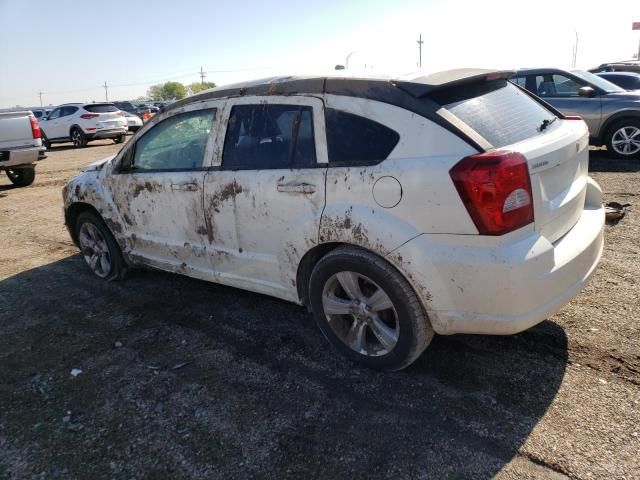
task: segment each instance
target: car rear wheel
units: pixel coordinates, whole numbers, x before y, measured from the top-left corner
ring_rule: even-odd
[[[389,263],[369,252],[353,247],[339,247],[322,258],[315,267],[312,273],[309,286],[309,296],[316,321],[326,338],[345,356],[368,367],[381,370],[398,370],[407,366],[420,356],[433,338],[434,333],[426,314],[415,292],[401,274]]]
[[[625,158],[634,158],[640,156],[640,120],[634,119],[630,119],[617,122],[610,128],[607,140],[607,150],[618,157]]]
[[[41,136],[42,144],[46,149],[50,149],[51,148],[51,144],[44,133],[45,132],[41,132]]]
[[[119,247],[113,236],[101,218],[89,211],[84,211],[78,217],[76,223],[76,235],[81,252],[87,264],[93,273],[100,278],[107,280],[118,280],[123,278],[126,271],[125,264]]]
[[[114,137],[114,142],[117,144],[123,143],[126,139],[126,134],[122,134],[115,138]]]
[[[87,145],[87,141],[86,136],[82,130],[78,128],[74,128],[71,132],[71,139],[73,143],[74,147],[79,148],[85,147]]]
[[[10,181],[15,185],[19,187],[23,187],[31,185],[34,181],[35,177],[35,167],[22,167],[24,168],[7,169],[6,174]]]

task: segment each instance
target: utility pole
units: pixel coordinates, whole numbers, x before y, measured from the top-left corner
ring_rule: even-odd
[[[40,107],[44,106],[43,105],[42,98],[43,93],[40,89],[39,93],[40,103]]]
[[[577,59],[578,47],[579,37],[578,39],[578,34],[577,30],[574,30],[575,34],[575,43],[573,51],[572,68],[576,68]]]
[[[418,64],[419,68],[422,68],[422,44],[424,43],[422,40],[422,35],[420,34],[417,42],[419,49],[419,60]]]
[[[204,82],[204,78],[206,77],[206,73],[203,71],[203,67],[201,65],[201,69],[199,74],[201,78],[201,84],[205,83]]]
[[[109,102],[108,101],[108,86],[106,81],[104,82],[105,94],[105,101]]]

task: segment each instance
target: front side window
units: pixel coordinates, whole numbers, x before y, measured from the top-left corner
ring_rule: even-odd
[[[518,77],[512,77],[510,80],[514,83],[521,87],[525,88],[526,86],[526,76],[522,76]]]
[[[278,169],[311,167],[316,164],[316,158],[313,123],[313,112],[310,106],[267,104],[258,105],[237,105],[233,107],[230,114],[224,146],[222,165],[224,169]]]
[[[325,112],[329,164],[374,164],[385,160],[400,140],[399,134],[393,130],[381,124],[367,118],[342,111],[328,108]]]
[[[572,79],[560,74],[536,75],[536,81],[537,95],[541,97],[579,97],[579,89],[584,86]]]
[[[62,109],[60,108],[56,108],[58,109],[54,109],[48,116],[48,119],[51,120],[59,118],[61,114]]]
[[[206,145],[215,121],[216,109],[205,109],[179,114],[168,118],[155,126],[141,137],[136,143],[133,158],[132,171],[167,170],[188,170],[201,168],[203,163]]]

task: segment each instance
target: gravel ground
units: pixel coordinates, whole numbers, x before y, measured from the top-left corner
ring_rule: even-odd
[[[640,163],[607,159],[606,152],[592,151],[592,174],[605,190],[605,199],[633,203],[623,221],[607,227],[604,258],[592,282],[575,300],[550,319],[521,334],[507,337],[461,336],[439,337],[410,369],[397,373],[376,373],[350,364],[332,352],[305,309],[271,298],[174,275],[150,271],[136,272],[123,283],[103,283],[90,274],[62,226],[61,186],[80,166],[116,152],[119,147],[106,140],[80,150],[57,145],[38,166],[36,182],[30,188],[14,189],[3,176],[0,185],[0,479],[115,479],[246,478],[597,478],[640,479],[640,274]]]

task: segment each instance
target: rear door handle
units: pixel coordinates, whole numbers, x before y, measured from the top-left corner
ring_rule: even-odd
[[[185,191],[189,191],[193,192],[198,190],[198,185],[195,183],[181,183],[177,184],[171,184],[171,188],[172,190]]]
[[[280,192],[286,192],[297,193],[310,194],[316,192],[316,186],[312,184],[304,183],[298,183],[296,184],[278,184],[276,189]]]

